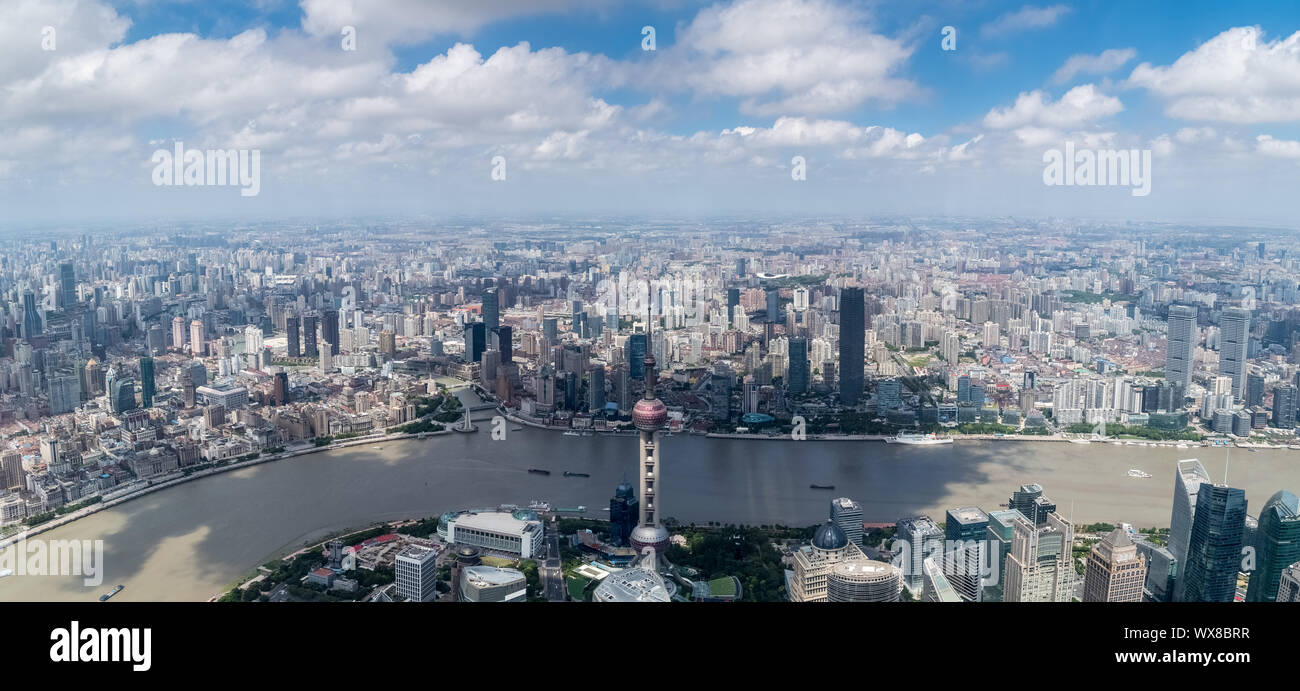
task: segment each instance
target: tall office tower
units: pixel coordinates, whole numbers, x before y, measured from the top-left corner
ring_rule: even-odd
[[[245,354],[256,355],[261,353],[264,341],[264,334],[259,326],[251,324],[244,329],[244,344]]]
[[[1021,486],[1011,497],[1008,504],[1008,509],[1018,511],[1036,526],[1041,527],[1046,523],[1049,515],[1057,510],[1057,506],[1044,495],[1042,486],[1036,483],[1029,483]]]
[[[1089,554],[1084,577],[1083,602],[1142,602],[1147,569],[1145,558],[1138,553],[1138,548],[1125,530],[1117,528],[1105,538],[1094,545]]]
[[[788,596],[791,602],[826,602],[828,598],[828,576],[832,568],[838,564],[852,560],[862,560],[866,558],[862,552],[835,523],[828,519],[815,533],[810,544],[802,547],[795,553],[793,575],[790,580]]]
[[[896,524],[894,563],[903,571],[905,583],[910,590],[920,590],[923,586],[923,562],[926,557],[933,556],[937,559],[942,559],[944,533],[929,516],[922,515],[901,519]]]
[[[944,569],[949,581],[966,602],[981,602],[983,595],[983,577],[982,572],[987,546],[985,539],[989,522],[989,516],[977,507],[964,507],[947,510],[945,528],[946,545],[943,556]]]
[[[735,273],[737,278],[744,278],[746,273],[746,260],[743,258],[739,258],[735,260]]]
[[[155,364],[154,359],[147,355],[140,358],[139,365],[141,381],[141,395],[142,407],[147,408],[152,407],[156,391],[156,385]]]
[[[830,504],[829,517],[840,529],[844,531],[850,542],[862,546],[863,534],[862,507],[850,498],[834,498]]]
[[[1296,426],[1297,416],[1297,387],[1292,384],[1283,384],[1274,387],[1271,426],[1284,429],[1292,429]]]
[[[396,351],[395,342],[395,333],[391,330],[385,329],[380,332],[379,337],[379,353],[389,359],[395,358]]]
[[[290,398],[288,378],[286,372],[281,369],[274,374],[273,381],[273,399],[276,405],[281,406],[287,404]]]
[[[472,322],[465,325],[464,332],[465,349],[463,358],[467,362],[481,362],[482,356],[486,349],[486,342],[485,325],[481,322]]]
[[[160,355],[164,353],[166,349],[166,337],[164,329],[160,325],[154,324],[146,331],[145,342],[147,353],[151,355]]]
[[[314,314],[303,316],[303,343],[304,349],[303,354],[305,357],[316,358],[318,355],[318,327],[317,329],[318,317]]]
[[[555,318],[545,318],[543,321],[543,337],[551,343],[555,343],[558,339],[558,320]]]
[[[1281,602],[1300,603],[1300,561],[1287,567],[1281,574],[1276,602]]]
[[[644,366],[644,360],[648,351],[646,333],[634,333],[629,336],[627,342],[627,360],[629,367],[629,373],[632,379],[644,379],[645,375]]]
[[[496,330],[493,338],[496,342],[496,348],[501,352],[501,363],[506,364],[513,362],[513,331],[511,326],[499,326]]]
[[[923,560],[923,583],[921,600],[925,602],[963,602],[962,597],[953,587],[945,574],[938,558],[934,557],[928,557]]]
[[[395,559],[394,570],[396,585],[396,594],[408,601],[427,602],[435,600],[437,596],[437,575],[438,569],[436,563],[437,551],[416,545],[410,545],[401,551]]]
[[[769,323],[775,323],[780,320],[779,299],[779,290],[772,288],[768,288],[766,294],[766,321]]]
[[[1199,338],[1197,323],[1197,308],[1181,305],[1174,305],[1169,308],[1167,324],[1167,338],[1166,381],[1173,385],[1180,386],[1183,393],[1190,389],[1194,362],[1194,351]]]
[[[1241,569],[1242,548],[1247,506],[1244,490],[1202,482],[1198,491],[1184,571],[1183,602],[1232,602],[1235,594],[1237,575]]]
[[[1013,521],[1015,517],[1025,518],[1019,511],[1007,509],[988,513],[988,523],[984,537],[990,550],[996,549],[997,563],[992,565],[996,572],[985,581],[983,601],[1000,602],[1004,600],[1006,559],[1014,536]]]
[[[788,340],[788,367],[787,388],[791,394],[802,394],[808,391],[810,383],[810,377],[807,340],[805,337],[793,337]]]
[[[1012,517],[1013,540],[1006,564],[1005,602],[1070,602],[1073,598],[1075,578],[1072,550],[1074,530],[1070,522],[1053,512],[1047,515],[1044,526],[1036,526],[1023,515]]]
[[[175,349],[179,350],[183,350],[186,343],[186,335],[185,322],[184,318],[180,316],[175,316],[172,321],[172,344]]]
[[[863,289],[856,287],[842,288],[840,299],[840,362],[839,366],[840,400],[841,404],[847,406],[856,406],[864,388],[865,306]]]
[[[878,561],[863,559],[851,559],[832,565],[826,576],[826,602],[894,602],[898,600],[901,587],[901,573],[897,567]]]
[[[136,408],[136,403],[134,391],[134,381],[129,377],[119,376],[113,376],[111,369],[108,379],[108,393],[112,412],[119,414]]]
[[[1282,572],[1290,565],[1300,561],[1300,502],[1295,494],[1281,489],[1270,498],[1259,515],[1259,523],[1253,545],[1256,551],[1256,567],[1250,577],[1246,598],[1246,602],[1276,602]]]
[[[80,402],[81,389],[79,379],[75,374],[70,372],[51,375],[48,379],[49,407],[51,415],[57,415],[72,412]]]
[[[182,400],[186,409],[194,408],[196,402],[196,385],[188,371],[181,376]]]
[[[656,361],[653,353],[647,352],[644,359],[645,391],[643,399],[635,404],[632,414],[632,421],[639,431],[639,443],[638,470],[640,476],[639,507],[639,523],[630,536],[630,544],[640,554],[645,555],[649,562],[648,566],[653,568],[668,547],[669,535],[660,522],[660,495],[656,490],[659,485],[660,471],[660,433],[667,421],[667,410],[665,404],[656,397],[655,386],[657,380]]]
[[[595,414],[602,412],[606,402],[605,379],[605,367],[601,363],[588,367],[588,411]]]
[[[1219,373],[1232,378],[1232,394],[1239,399],[1245,396],[1247,360],[1251,312],[1241,308],[1229,308],[1224,310],[1220,317],[1220,350]]]
[[[617,487],[616,492],[610,503],[610,541],[612,545],[620,547],[628,546],[630,537],[638,522],[639,510],[634,487],[627,483],[622,483]]]
[[[735,314],[736,310],[739,305],[739,300],[740,292],[738,288],[730,288],[727,292],[727,312],[728,326],[734,329],[735,319]]]
[[[330,351],[332,356],[339,354],[340,341],[339,322],[339,314],[337,310],[331,309],[323,311],[322,320],[322,336],[323,340],[330,344]]]
[[[300,320],[298,316],[288,316],[285,320],[286,325],[287,343],[287,351],[288,357],[296,358],[301,356],[300,325]]]
[[[1179,576],[1175,579],[1173,598],[1176,602],[1181,600],[1185,579],[1188,550],[1199,489],[1202,484],[1212,484],[1203,465],[1196,459],[1180,460],[1177,465],[1168,543],[1169,548],[1179,566]]]
[[[23,338],[30,339],[42,332],[42,324],[40,316],[37,310],[36,296],[32,291],[27,290],[22,293],[23,307]]]
[[[487,333],[491,334],[499,327],[499,293],[497,288],[493,287],[485,290],[483,295],[481,309],[482,317]]]
[[[1168,547],[1156,544],[1142,535],[1132,537],[1140,555],[1146,560],[1147,573],[1144,588],[1144,596],[1146,600],[1156,602],[1170,602],[1174,596],[1174,587],[1181,567]]]
[[[205,339],[204,335],[205,331],[203,321],[196,319],[190,322],[190,353],[201,358],[205,353]]]
[[[1248,373],[1246,379],[1246,386],[1245,405],[1249,407],[1252,406],[1261,406],[1263,402],[1265,390],[1265,381],[1262,375],[1255,373]]]
[[[59,278],[61,298],[61,306],[65,309],[77,303],[75,270],[72,261],[64,262],[59,265]]]
[[[25,486],[25,472],[22,466],[22,452],[16,449],[0,452],[0,489],[8,489]]]

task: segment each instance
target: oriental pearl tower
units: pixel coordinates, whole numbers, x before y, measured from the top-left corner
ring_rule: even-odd
[[[639,523],[630,536],[630,543],[635,550],[647,558],[641,563],[660,561],[669,544],[669,534],[659,521],[659,503],[657,489],[660,472],[660,432],[667,422],[667,410],[665,404],[656,397],[655,386],[658,378],[650,330],[650,315],[648,311],[647,320],[647,347],[644,361],[645,389],[644,397],[634,405],[631,418],[639,433],[639,466],[640,484]]]

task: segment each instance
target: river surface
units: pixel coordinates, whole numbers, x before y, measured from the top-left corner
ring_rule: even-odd
[[[390,519],[435,516],[446,510],[545,500],[557,507],[586,506],[589,517],[605,518],[609,500],[620,481],[635,481],[636,437],[575,437],[548,430],[510,427],[506,440],[492,440],[487,423],[475,432],[333,450],[232,471],[157,492],[39,535],[40,539],[102,539],[104,543],[103,585],[87,588],[77,576],[12,576],[0,579],[0,600],[93,600],[117,583],[127,586],[115,600],[183,601],[208,599],[269,558],[293,550],[332,531]],[[1021,483],[1040,482],[1064,515],[1078,522],[1130,522],[1140,527],[1169,525],[1176,460],[1197,456],[1216,480],[1224,476],[1224,448],[1170,448],[1016,441],[959,441],[950,445],[923,447],[856,441],[725,440],[677,435],[664,439],[660,498],[663,515],[691,522],[809,525],[826,519],[830,498],[847,495],[862,504],[867,522],[888,522],[923,512],[942,522],[945,509],[972,504],[996,511]],[[1300,451],[1233,449],[1229,484],[1246,489],[1252,516],[1277,489],[1300,490]],[[1129,478],[1129,468],[1144,469],[1152,478]],[[590,478],[565,478],[564,470],[590,473]],[[811,490],[809,484],[835,485],[835,491]],[[549,476],[528,473],[529,467],[549,468]]]

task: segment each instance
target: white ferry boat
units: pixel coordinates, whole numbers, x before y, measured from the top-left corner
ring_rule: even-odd
[[[11,576],[14,571],[7,569],[4,570],[0,570],[0,578]]]
[[[1078,444],[1090,444],[1091,440],[1084,438],[1074,438],[1067,440],[1071,443]]]
[[[939,437],[933,433],[927,434],[921,434],[902,432],[897,435],[884,439],[888,443],[893,443],[909,445],[927,445],[948,444],[953,443],[952,437]]]
[[[1129,477],[1142,478],[1149,478],[1153,476],[1139,469],[1129,469],[1127,473]]]

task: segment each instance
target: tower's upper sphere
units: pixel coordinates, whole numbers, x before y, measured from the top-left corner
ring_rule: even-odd
[[[632,421],[637,428],[644,431],[655,431],[664,427],[667,421],[667,410],[665,405],[660,399],[641,399],[635,405],[632,412]]]

